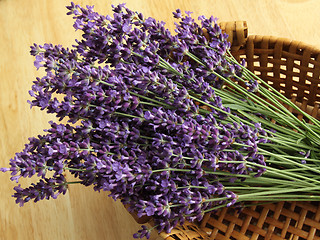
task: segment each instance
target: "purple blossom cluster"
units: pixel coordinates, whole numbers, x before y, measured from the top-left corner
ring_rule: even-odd
[[[71,2],[68,14],[73,14],[75,21],[74,28],[83,32],[82,39],[71,49],[49,44],[31,46],[31,53],[35,58],[35,67],[45,69],[46,75],[35,80],[30,94],[33,98],[30,104],[55,115],[61,120],[66,118],[67,124],[50,123],[51,127],[46,134],[30,139],[23,150],[10,160],[10,168],[1,168],[4,172],[11,171],[12,180],[18,182],[21,177],[39,176],[40,181],[27,188],[16,187],[14,197],[21,206],[28,201],[55,198],[61,193],[65,194],[69,183],[62,173],[69,170],[84,186],[93,186],[96,191],[108,191],[115,200],[119,199],[139,216],[152,216],[158,231],[170,232],[172,228],[187,221],[201,220],[204,214],[220,206],[237,205],[237,195],[224,187],[225,182],[244,181],[246,175],[260,176],[265,170],[264,157],[258,151],[258,144],[265,142],[266,133],[258,123],[253,127],[240,122],[226,122],[232,111],[223,106],[221,98],[215,94],[214,88],[220,88],[224,82],[212,72],[227,77],[241,74],[240,68],[226,61],[224,56],[229,47],[226,35],[222,33],[214,18],[200,17],[201,25],[196,24],[188,12],[184,17],[179,9],[173,14],[180,21],[176,28],[177,34],[173,35],[164,27],[164,23],[151,18],[144,19],[142,14],[134,12],[121,5],[113,7],[114,17],[104,16],[94,12],[92,7],[83,8]],[[134,237],[150,236],[150,229],[143,227]],[[206,67],[196,62],[187,53],[192,53],[202,60]],[[246,163],[256,163],[255,167]],[[48,178],[48,172],[54,172]]]

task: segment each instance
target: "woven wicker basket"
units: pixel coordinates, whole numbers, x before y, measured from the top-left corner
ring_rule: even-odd
[[[237,60],[245,59],[247,63],[247,68],[262,78],[311,115],[320,119],[319,111],[320,95],[320,83],[319,79],[320,71],[320,50],[297,41],[292,41],[288,39],[265,36],[248,36],[247,22],[239,21],[237,22],[228,22],[220,24],[221,28],[229,35],[229,40],[232,45],[232,53]],[[177,227],[169,234],[161,233],[158,239],[175,240],[189,240],[208,239],[225,240],[229,239],[246,240],[268,239],[273,240],[281,240],[286,239],[299,240],[304,239],[313,240],[320,239],[320,204],[317,202],[278,202],[280,203],[254,206],[246,208],[239,214],[231,208],[223,208],[216,213],[206,214],[201,223],[187,223],[182,226]],[[145,222],[140,219],[140,223]]]

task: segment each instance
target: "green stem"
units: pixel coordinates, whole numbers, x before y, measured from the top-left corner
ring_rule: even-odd
[[[288,193],[308,192],[311,191],[315,190],[319,190],[319,186],[317,186],[315,187],[296,188],[292,189],[282,189],[278,190],[264,191],[256,193],[252,193],[240,195],[238,195],[238,200],[241,201],[256,200],[254,199],[258,196],[261,196],[268,197],[268,195],[272,195],[279,196],[279,194]],[[301,195],[297,195],[298,199]]]
[[[289,172],[283,172],[283,170],[282,170],[267,166],[263,166],[263,165],[251,162],[247,162],[247,165],[250,165],[260,167],[264,167],[267,171],[262,175],[268,174],[269,172],[275,175],[282,177],[282,178],[291,180],[294,182],[300,182],[310,186],[317,186],[319,187],[320,182],[312,178],[309,178],[304,176]],[[314,183],[310,183],[309,181],[314,182]],[[317,184],[314,184],[315,182]]]
[[[301,169],[306,169],[310,171],[312,171],[318,174],[320,173],[320,171],[318,169],[311,167],[310,168],[307,164],[303,164],[296,161],[291,160],[282,156],[282,155],[275,154],[271,152],[264,150],[258,147],[258,150],[263,153],[262,154],[270,156],[272,156],[279,159],[297,166],[303,168]]]
[[[86,169],[81,169],[73,168],[65,167],[62,169],[72,171],[77,171],[82,172],[91,171]]]

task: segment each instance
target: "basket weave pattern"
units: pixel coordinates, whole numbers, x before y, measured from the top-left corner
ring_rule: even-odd
[[[305,111],[314,117],[320,119],[319,107],[320,99],[320,83],[319,79],[320,71],[320,50],[300,42],[282,38],[278,38],[267,36],[248,36],[248,31],[246,22],[238,21],[236,22],[228,22],[220,24],[221,29],[229,35],[229,40],[232,44],[231,51],[234,57],[239,61],[245,59],[247,68],[266,81]],[[281,202],[277,203],[253,206],[245,208],[239,213],[231,208],[224,208],[215,213],[206,214],[201,223],[187,223],[182,226],[177,227],[169,234],[161,233],[159,237],[168,240],[192,240],[207,239],[226,240],[230,239],[239,240],[256,240],[260,239],[281,240],[287,239],[294,240],[315,240],[320,239],[320,206],[319,202]],[[302,120],[302,114],[297,116]]]
[[[249,208],[244,208],[240,214],[230,209],[224,208],[216,214],[207,215],[205,219],[201,222],[200,228],[207,233],[207,237],[202,239],[217,239],[221,240],[234,239],[248,240],[261,239],[275,240],[292,239],[304,239],[313,240],[320,239],[320,207],[318,203],[294,202],[280,202],[276,204],[261,205],[259,206],[253,206]]]

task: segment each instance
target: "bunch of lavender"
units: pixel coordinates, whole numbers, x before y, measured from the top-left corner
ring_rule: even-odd
[[[169,232],[178,224],[202,219],[205,213],[227,206],[241,207],[248,201],[318,200],[319,176],[319,122],[308,115],[304,114],[313,124],[300,121],[279,103],[292,104],[233,58],[229,51],[230,45],[213,17],[208,19],[203,16],[199,17],[200,24],[196,23],[189,12],[184,15],[178,9],[173,16],[180,21],[176,25],[176,34],[172,35],[163,22],[158,22],[152,18],[146,18],[122,5],[113,7],[114,17],[99,15],[88,5],[85,9],[72,3],[67,8],[75,20],[74,28],[83,32],[82,38],[71,49],[49,44],[31,46],[31,54],[36,57],[35,67],[45,69],[46,75],[35,80],[30,94],[33,98],[30,104],[57,116],[60,121],[66,118],[67,124],[50,122],[50,127],[45,134],[30,139],[23,150],[10,160],[10,167],[0,169],[11,172],[11,180],[18,182],[21,177],[32,177],[36,175],[40,178],[39,182],[25,188],[16,185],[14,196],[20,206],[31,200],[35,202],[43,199],[56,198],[60,193],[65,194],[69,184],[77,183],[92,187],[97,191],[108,191],[115,200],[119,199],[140,217],[149,216],[153,218],[156,230]],[[137,237],[149,237],[151,230],[144,226],[133,236]],[[64,175],[65,170],[74,175],[80,181],[68,182]]]

